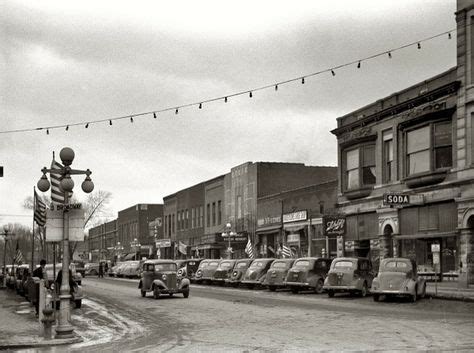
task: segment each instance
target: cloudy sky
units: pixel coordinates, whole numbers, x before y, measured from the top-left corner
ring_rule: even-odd
[[[293,1],[67,1],[61,0],[7,1],[0,3],[0,132],[78,123],[66,132],[64,128],[18,133],[0,133],[0,165],[4,165],[4,177],[0,179],[0,224],[16,222],[31,224],[31,218],[22,207],[23,199],[31,194],[44,166],[50,166],[53,151],[69,146],[77,152],[73,167],[91,170],[96,188],[113,193],[111,217],[119,210],[137,203],[162,203],[163,196],[227,172],[232,167],[247,161],[303,162],[308,165],[336,165],[336,139],[329,131],[335,127],[337,117],[455,66],[455,33],[450,41],[447,36],[422,43],[422,50],[412,47],[392,53],[392,60],[386,56],[362,62],[360,70],[354,65],[337,70],[335,77],[327,73],[307,78],[304,85],[296,82],[266,90],[231,98],[227,104],[222,101],[180,109],[178,116],[171,112],[158,114],[156,121],[151,115],[115,121],[112,126],[105,122],[84,126],[87,122],[124,116],[194,103],[310,74],[404,45],[455,28],[455,0]],[[85,197],[80,188],[82,176],[76,179],[77,198]]]

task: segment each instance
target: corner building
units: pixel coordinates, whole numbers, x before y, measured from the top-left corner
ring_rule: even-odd
[[[338,197],[338,211],[346,216],[346,234],[340,237],[339,255],[369,256],[376,262],[381,258],[393,256],[416,258],[419,272],[430,278],[458,279],[463,283],[474,283],[474,256],[473,252],[474,234],[474,78],[472,48],[474,41],[474,6],[471,1],[458,1],[457,22],[457,66],[449,70],[339,118],[337,128],[331,132],[337,136],[339,174]]]

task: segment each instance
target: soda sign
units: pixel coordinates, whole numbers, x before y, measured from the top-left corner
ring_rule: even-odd
[[[338,236],[343,235],[345,234],[346,226],[346,220],[344,216],[324,216],[323,219],[323,229],[324,235],[329,236]]]
[[[390,194],[384,194],[383,201],[384,205],[405,205],[410,204],[410,196],[405,194],[396,194],[392,193]]]

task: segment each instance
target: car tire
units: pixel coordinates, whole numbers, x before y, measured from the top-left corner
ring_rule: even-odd
[[[174,293],[169,293],[169,297],[173,297]]]
[[[298,294],[299,292],[299,288],[297,287],[293,287],[292,286],[291,291],[293,294]]]
[[[255,288],[255,284],[247,284],[248,289],[254,289]]]
[[[316,294],[322,294],[323,292],[323,287],[324,283],[322,279],[319,279],[316,284],[315,291]]]
[[[421,293],[419,297],[421,298],[419,299],[421,299],[425,298],[426,294],[426,283],[424,283],[422,292]]]
[[[335,291],[333,290],[328,290],[328,297],[333,298],[335,295]]]
[[[154,299],[159,299],[161,292],[160,290],[156,285],[153,290],[153,293]]]
[[[184,290],[183,291],[183,296],[184,298],[188,298],[190,293],[189,288],[188,288]]]
[[[376,302],[379,302],[380,297],[379,294],[374,294],[373,296],[373,300]]]
[[[82,300],[80,298],[79,300],[75,300],[75,304],[76,308],[79,308],[77,309],[81,308],[82,304]]]
[[[268,287],[270,291],[275,292],[277,288],[274,286],[270,286]]]
[[[361,290],[359,294],[360,294],[360,297],[366,297],[368,292],[367,284],[368,283],[364,282]]]
[[[141,291],[141,296],[144,297],[146,297],[146,291],[141,290],[140,293]]]

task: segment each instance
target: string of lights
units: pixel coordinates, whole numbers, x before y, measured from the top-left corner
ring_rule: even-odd
[[[395,52],[411,47],[415,47],[419,50],[423,49],[421,44],[446,35],[448,39],[452,39],[452,35],[457,29],[452,29],[407,44],[342,64],[282,81],[229,94],[186,104],[164,108],[157,110],[126,115],[109,118],[95,120],[76,122],[68,124],[51,125],[32,128],[17,129],[0,131],[0,134],[6,134],[27,132],[36,131],[45,131],[49,136],[50,130],[59,129],[64,129],[69,132],[70,127],[83,126],[87,129],[92,124],[108,123],[111,127],[114,121],[128,119],[130,123],[134,123],[134,119],[147,116],[151,116],[156,120],[158,114],[173,111],[177,115],[183,109],[197,106],[201,110],[204,104],[220,101],[227,103],[230,98],[245,95],[252,99],[254,93],[262,90],[273,89],[277,91],[280,86],[294,82],[300,81],[304,85],[307,78],[329,73],[335,77],[337,70],[347,67],[355,65],[357,69],[360,69],[363,62],[386,55],[388,59],[392,59]]]

